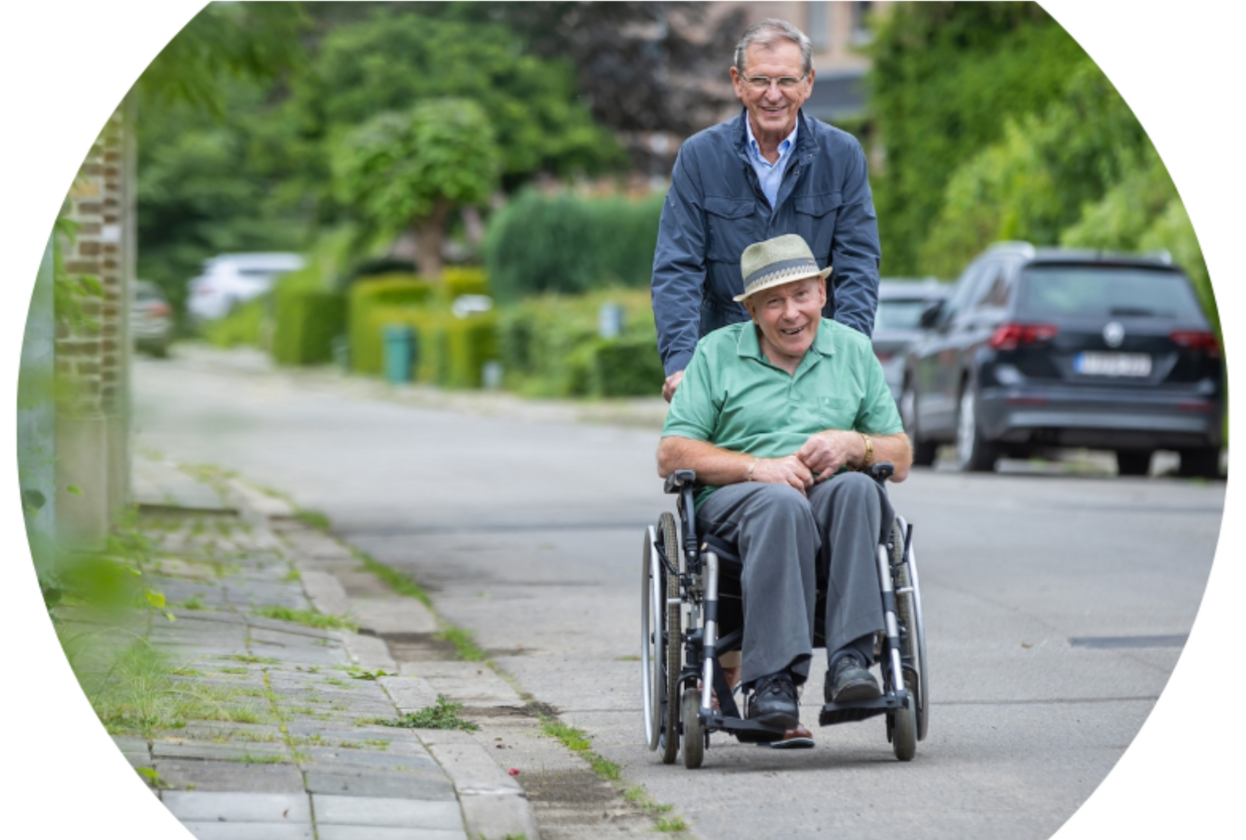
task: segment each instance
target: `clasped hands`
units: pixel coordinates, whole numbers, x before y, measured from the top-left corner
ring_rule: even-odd
[[[760,458],[753,464],[750,474],[751,480],[758,482],[788,484],[805,493],[813,486],[832,477],[844,466],[864,460],[865,447],[862,435],[854,431],[828,430],[811,435],[796,453],[780,458]]]

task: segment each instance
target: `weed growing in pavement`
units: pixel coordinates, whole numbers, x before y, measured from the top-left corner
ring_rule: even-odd
[[[374,681],[383,676],[395,676],[393,674],[388,673],[381,669],[371,672],[356,666],[342,666],[342,670],[346,671],[352,679]]]
[[[301,580],[301,573],[297,568],[292,568],[283,576],[282,580],[286,582],[296,582]]]
[[[449,642],[455,647],[458,658],[464,661],[480,662],[485,660],[486,656],[483,650],[479,648],[470,632],[453,626],[447,626],[433,635],[436,639]]]
[[[600,778],[610,781],[620,779],[621,771],[618,765],[601,756],[591,749],[591,742],[583,731],[544,716],[541,728],[544,733],[557,739],[569,750],[580,755],[587,760],[594,771]]]
[[[654,817],[672,810],[674,805],[655,803],[648,795],[644,788],[640,786],[634,786],[623,793],[624,799],[638,806],[647,814]]]
[[[190,598],[183,601],[178,605],[181,609],[196,611],[206,609],[198,594]]]
[[[370,572],[384,583],[397,594],[414,598],[427,607],[432,608],[432,602],[427,592],[408,576],[388,566],[377,561],[366,553],[354,547],[350,547],[352,554],[361,561],[363,569]]]
[[[172,786],[161,778],[159,772],[153,768],[142,767],[135,768],[137,773],[153,788],[168,788]]]
[[[313,610],[299,610],[273,605],[268,605],[251,610],[256,615],[291,622],[319,629],[348,629],[352,631],[357,630],[357,625],[345,617],[320,613]]]
[[[246,654],[229,655],[225,658],[247,663],[252,664],[278,664],[278,660],[273,658],[262,657]]]
[[[442,694],[438,694],[435,705],[412,713],[408,713],[396,720],[378,719],[367,721],[367,723],[395,727],[425,729],[449,729],[471,731],[476,731],[481,728],[476,724],[458,717],[458,712],[463,708],[462,704],[449,701]]]
[[[677,833],[687,831],[687,825],[682,817],[676,816],[669,818],[659,818],[655,827],[657,831],[662,832]]]
[[[282,755],[269,755],[255,756],[245,753],[242,757],[231,759],[237,762],[246,764],[259,765],[280,764],[286,762],[287,757]]]
[[[328,517],[324,514],[318,511],[302,508],[298,508],[295,512],[295,517],[308,526],[327,533],[331,531],[331,523]]]

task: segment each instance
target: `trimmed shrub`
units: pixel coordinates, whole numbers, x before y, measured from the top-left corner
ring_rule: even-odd
[[[381,373],[383,361],[382,338],[373,315],[373,309],[400,307],[415,308],[432,300],[434,294],[432,285],[412,275],[386,275],[355,283],[349,291],[348,319],[352,369],[358,373]]]
[[[656,338],[648,291],[612,289],[581,296],[546,295],[501,308],[499,315],[499,347],[506,387],[529,396],[556,397],[592,395],[603,396],[658,394],[664,376],[656,359]],[[623,334],[614,340],[602,340],[598,334],[598,319],[601,306],[608,301],[622,307],[625,313]],[[647,353],[654,355],[653,367],[649,367]],[[650,375],[646,385],[640,384]]]
[[[665,375],[656,346],[656,334],[600,341],[594,346],[589,385],[591,395],[601,397],[644,396],[655,396],[660,394]]]
[[[274,296],[275,321],[272,351],[276,363],[291,366],[321,364],[331,361],[333,340],[344,332],[346,319],[346,298],[339,293],[312,289],[279,287]]]
[[[455,298],[462,295],[485,295],[489,294],[488,276],[485,270],[479,267],[459,266],[453,266],[444,268],[442,275],[443,290],[446,297],[451,301]]]
[[[579,198],[563,193],[547,197],[533,189],[520,194],[491,218],[484,248],[485,264],[496,295],[503,300],[514,301],[533,294],[550,293],[573,294],[612,286],[641,287],[649,283],[663,195],[652,195],[640,200],[621,198]]]
[[[446,358],[448,362],[445,379],[440,383],[452,388],[481,388],[483,367],[486,362],[498,359],[498,320],[495,313],[487,312],[472,315],[466,318],[451,317],[444,322],[446,341]]]
[[[204,322],[200,328],[200,332],[209,343],[217,347],[228,348],[243,346],[260,347],[263,343],[267,310],[269,298],[265,295],[237,305],[224,317]]]

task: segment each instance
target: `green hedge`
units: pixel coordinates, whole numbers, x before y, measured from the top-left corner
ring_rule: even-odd
[[[499,315],[499,345],[506,387],[526,395],[548,397],[589,396],[601,397],[659,395],[664,376],[656,349],[656,335],[647,291],[617,289],[578,296],[546,295],[503,307]],[[615,339],[605,340],[598,336],[598,317],[602,304],[609,302],[622,307],[625,314],[624,332]]]
[[[294,287],[279,287],[274,294],[274,327],[272,353],[276,363],[293,366],[320,364],[332,361],[333,341],[344,332],[346,320],[346,299],[341,293]]]
[[[353,284],[349,292],[348,327],[352,371],[379,375],[383,369],[382,337],[374,315],[374,309],[415,308],[432,301],[434,294],[434,286],[412,275],[386,275]]]
[[[486,267],[496,295],[504,301],[515,301],[532,294],[549,293],[572,294],[614,286],[639,288],[649,284],[663,195],[653,195],[637,200],[620,197],[602,198],[581,198],[562,193],[546,197],[534,189],[523,192],[493,216],[490,222],[484,248]]]
[[[223,317],[204,322],[200,327],[201,334],[212,345],[224,348],[243,346],[261,347],[264,340],[264,327],[269,297],[264,295],[234,306],[228,314]]]

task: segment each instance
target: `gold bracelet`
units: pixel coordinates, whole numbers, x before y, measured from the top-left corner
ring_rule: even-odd
[[[749,466],[746,476],[746,482],[750,482],[754,481],[753,476],[753,472],[755,467],[760,459],[759,457],[755,457]]]
[[[872,440],[863,433],[859,433],[864,441],[866,450],[864,458],[859,470],[862,471],[869,469],[873,462],[873,449]]]

